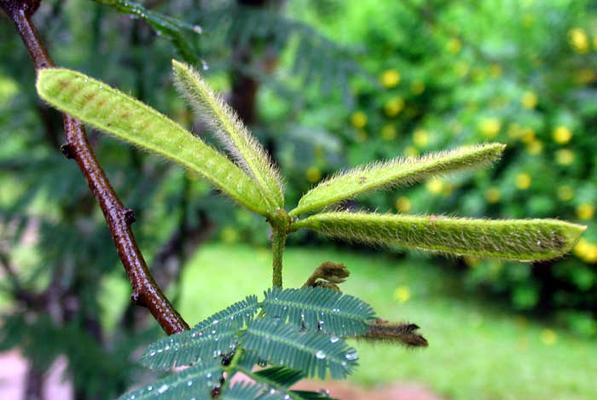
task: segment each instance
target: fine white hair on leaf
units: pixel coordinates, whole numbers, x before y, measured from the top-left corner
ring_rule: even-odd
[[[496,161],[500,156],[506,145],[496,143],[461,147],[453,150],[433,153],[420,157],[397,158],[382,162],[375,162],[338,173],[323,181],[304,195],[300,200],[298,206],[289,214],[296,215],[321,209],[337,202],[353,198],[363,193],[400,186],[407,186],[418,182],[430,176],[449,173],[466,169],[482,167]]]
[[[264,196],[272,208],[282,208],[284,204],[282,181],[279,172],[262,146],[249,131],[232,108],[227,104],[223,98],[210,88],[197,72],[187,65],[173,60],[173,68],[176,88],[192,106],[198,116],[210,129],[239,166],[246,171],[262,190]]]
[[[545,260],[560,257],[570,251],[586,227],[553,219],[490,220],[480,219],[456,218],[433,215],[423,215],[417,216],[405,215],[339,212],[317,214],[294,223],[294,229],[306,228],[317,231],[331,237],[374,245],[397,245],[408,248],[464,256],[490,257],[523,261]]]
[[[266,207],[262,193],[251,177],[222,154],[161,113],[120,91],[81,73],[61,68],[48,68],[39,71],[36,84],[37,91],[41,98],[56,108],[104,132],[138,147],[171,160],[203,177],[224,193],[252,211],[266,216],[271,213]]]

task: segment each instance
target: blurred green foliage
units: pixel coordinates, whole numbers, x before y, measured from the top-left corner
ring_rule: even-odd
[[[326,11],[297,5],[293,10],[335,39],[361,50],[360,61],[370,74],[378,77],[376,83],[357,75],[351,82],[356,98],[352,107],[307,91],[304,115],[298,119],[297,128],[287,130],[279,158],[287,172],[290,185],[300,192],[306,189],[299,181],[305,178],[314,183],[326,177],[331,171],[401,154],[409,156],[458,145],[494,141],[509,144],[504,158],[495,168],[462,177],[429,180],[423,187],[377,195],[346,205],[355,208],[371,208],[396,212],[456,214],[466,216],[519,217],[554,217],[588,224],[589,228],[570,256],[553,262],[527,267],[506,262],[465,259],[463,263],[470,288],[482,288],[507,297],[517,309],[546,311],[557,309],[562,320],[580,333],[593,335],[597,333],[594,311],[597,307],[597,227],[595,209],[597,202],[597,139],[593,131],[597,125],[597,13],[590,1],[516,1],[496,2],[420,1],[411,0],[400,2],[360,1],[333,2],[336,6]],[[288,136],[303,137],[303,143],[288,146]],[[292,121],[292,113],[284,113],[278,120]]]
[[[235,92],[239,75],[258,82],[257,117],[251,127],[282,167],[292,205],[306,189],[335,170],[375,160],[494,140],[509,144],[503,160],[491,170],[434,181],[415,188],[376,194],[345,206],[384,211],[502,217],[557,217],[590,225],[572,256],[547,264],[530,266],[472,259],[452,261],[464,271],[468,287],[505,296],[519,310],[552,311],[579,334],[596,335],[597,283],[597,151],[597,12],[591,0],[456,1],[428,0],[383,1],[379,0],[297,0],[260,9],[238,8],[235,1],[128,1],[46,0],[34,18],[58,65],[76,69],[117,86],[199,132],[203,131],[175,93],[168,76],[172,56],[203,59],[209,81],[221,90]],[[40,108],[33,88],[34,72],[13,27],[0,17],[0,250],[8,249],[21,281],[27,289],[42,292],[54,280],[65,294],[56,304],[66,305],[66,315],[48,317],[19,303],[3,315],[0,347],[20,346],[43,369],[60,353],[69,357],[77,388],[103,399],[127,387],[137,372],[134,368],[113,368],[113,358],[126,365],[133,349],[152,335],[144,329],[126,327],[124,314],[106,321],[106,314],[114,315],[114,303],[98,298],[105,286],[125,281],[102,219],[78,170],[56,151],[63,139],[59,117],[49,116]],[[248,241],[262,245],[268,241],[265,221],[242,210],[232,211],[231,205],[187,173],[121,144],[90,134],[98,157],[126,205],[137,211],[136,235],[150,261],[179,226],[202,227],[198,213],[207,211],[218,230],[217,237],[225,242]],[[2,298],[10,298],[10,283],[2,281]],[[134,15],[141,5],[152,10],[148,15]],[[247,45],[253,58],[237,57]],[[409,297],[409,292],[397,290],[398,297]],[[120,5],[117,11],[99,2]],[[298,240],[315,241],[309,235]],[[97,338],[97,322],[103,327]],[[87,352],[96,359],[79,356]],[[174,282],[171,293],[179,292]]]

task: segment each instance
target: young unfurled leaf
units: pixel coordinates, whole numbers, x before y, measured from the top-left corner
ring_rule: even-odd
[[[210,400],[212,388],[220,385],[220,378],[222,375],[222,367],[220,363],[214,363],[210,364],[198,364],[188,368],[179,373],[172,374],[151,384],[124,394],[117,400],[150,400],[173,399],[183,399]]]
[[[265,314],[273,318],[280,318],[307,330],[320,330],[327,333],[342,337],[359,335],[365,333],[368,327],[367,323],[375,318],[375,314],[370,305],[357,298],[340,292],[325,288],[304,287],[299,289],[270,289],[266,294],[262,306]]]
[[[282,365],[302,371],[308,376],[317,376],[323,379],[328,371],[334,379],[343,378],[348,375],[357,363],[357,355],[355,350],[347,346],[341,338],[334,338],[315,331],[307,331],[301,332],[298,327],[281,323],[277,320],[270,318],[263,318],[252,322],[243,338],[243,347],[253,351],[263,359],[275,365]]]
[[[434,251],[451,254],[490,257],[523,261],[545,260],[559,257],[570,251],[586,227],[579,225],[552,219],[504,220],[491,220],[452,218],[431,215],[426,216],[386,215],[363,213],[335,212],[315,215],[295,223],[294,228],[308,228],[333,237],[374,244],[394,244],[415,249]]]
[[[434,153],[422,157],[400,158],[381,163],[375,163],[352,169],[326,180],[305,194],[300,200],[298,206],[288,214],[296,215],[317,210],[354,197],[367,192],[390,187],[409,185],[420,181],[432,175],[442,174],[459,170],[479,167],[491,163],[500,157],[505,145],[497,143],[463,147],[451,151]]]
[[[279,174],[263,148],[252,135],[229,105],[207,85],[205,81],[189,66],[173,60],[173,69],[177,88],[188,100],[202,120],[207,123],[219,139],[243,169],[252,177],[262,190],[265,199],[278,208],[283,208],[284,202],[281,181]]]
[[[176,123],[152,108],[121,92],[103,83],[80,73],[66,69],[40,69],[37,80],[37,91],[42,98],[53,106],[109,134],[163,156],[182,165],[204,177],[218,188],[249,209],[266,216],[270,211],[258,187],[249,176],[224,156]]]
[[[350,271],[342,264],[326,261],[316,268],[302,287],[317,287],[326,288],[338,291],[340,291],[339,284],[343,283],[350,275]]]
[[[419,326],[411,323],[393,323],[379,319],[369,323],[369,328],[366,333],[357,338],[373,342],[386,342],[392,344],[396,343],[404,345],[408,347],[428,347],[428,342],[422,335],[418,333]]]

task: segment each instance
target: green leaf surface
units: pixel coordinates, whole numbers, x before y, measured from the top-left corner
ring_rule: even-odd
[[[235,349],[238,340],[238,336],[236,330],[230,329],[229,330],[209,327],[200,331],[186,331],[163,338],[149,345],[140,360],[143,365],[153,369],[168,370],[175,367],[199,363],[211,362],[215,360],[221,361],[222,356],[229,353]]]
[[[196,55],[196,51],[189,45],[190,41],[185,37],[185,33],[198,34],[202,33],[202,29],[196,25],[192,25],[180,20],[146,8],[140,3],[128,0],[94,0],[98,3],[109,6],[118,11],[144,20],[159,34],[168,38],[173,44],[183,58],[189,62],[196,63],[200,61]]]
[[[179,373],[172,374],[151,384],[124,394],[117,400],[177,400],[182,399],[211,400],[211,390],[220,384],[220,378],[223,372],[222,367],[218,362],[214,364],[199,364],[188,368]]]
[[[249,209],[263,215],[269,214],[260,191],[251,178],[224,156],[176,123],[152,108],[125,94],[103,83],[78,72],[65,69],[40,69],[37,80],[37,90],[40,96],[51,105],[100,130],[144,149],[163,156],[199,174],[232,198]]]
[[[325,288],[306,287],[298,289],[271,289],[266,292],[262,307],[267,316],[278,318],[309,330],[318,330],[341,337],[354,336],[365,333],[368,328],[367,322],[375,318],[375,314],[371,306],[357,298],[340,292]]]
[[[322,333],[311,331],[301,331],[293,325],[283,324],[276,320],[269,318],[252,321],[243,339],[243,347],[253,351],[261,357],[274,365],[284,365],[303,372],[308,376],[317,376],[323,379],[329,370],[332,378],[338,379],[346,377],[357,363],[356,351],[348,346],[342,339],[332,338]]]
[[[304,378],[304,374],[300,371],[292,369],[282,366],[277,366],[260,370],[253,374],[263,379],[267,382],[272,382],[272,383],[286,387],[290,387]]]
[[[241,382],[233,385],[224,392],[222,399],[227,400],[290,400],[290,398],[286,392],[276,390],[264,385],[247,383],[248,382]]]
[[[352,169],[325,180],[305,194],[300,200],[297,207],[288,213],[292,216],[314,211],[357,196],[361,194],[385,188],[410,185],[433,175],[443,174],[456,171],[484,166],[498,159],[506,145],[496,143],[463,147],[450,151],[429,154],[422,157],[398,158],[384,162],[370,164]]]
[[[173,60],[173,68],[176,85],[179,90],[194,108],[199,118],[206,122],[220,141],[227,149],[241,167],[251,176],[262,190],[265,199],[270,203],[273,208],[283,208],[284,202],[282,186],[280,176],[266,152],[261,145],[245,126],[236,113],[219,95],[215,93],[196,71],[189,66]]]
[[[427,216],[388,215],[364,213],[334,212],[315,215],[293,224],[295,228],[308,228],[332,237],[371,244],[386,245],[394,244],[408,248],[440,252],[449,254],[484,257],[491,257],[523,261],[546,260],[562,256],[571,250],[586,227],[554,219],[494,220],[451,218],[431,215]]]
[[[214,314],[202,321],[192,328],[190,332],[197,332],[205,330],[206,328],[231,329],[237,329],[241,328],[250,322],[253,318],[259,306],[257,296],[253,295],[249,295],[243,300],[233,304],[225,309]]]

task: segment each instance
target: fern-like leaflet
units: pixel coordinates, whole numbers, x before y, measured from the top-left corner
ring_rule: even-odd
[[[162,369],[190,365],[187,369],[123,396],[121,400],[148,399],[209,398],[210,390],[217,388],[225,398],[262,399],[324,399],[329,397],[317,393],[292,391],[289,387],[303,378],[313,376],[324,378],[329,374],[332,378],[345,378],[357,364],[358,357],[355,350],[347,345],[342,337],[365,334],[376,314],[369,305],[353,297],[332,289],[306,287],[299,289],[271,290],[265,293],[265,299],[260,303],[256,296],[249,296],[200,322],[191,330],[158,340],[147,348],[141,360],[145,366],[155,369]],[[238,372],[242,372],[255,380],[255,385],[238,384],[230,387],[231,377]],[[254,373],[253,366],[265,363],[273,366]],[[222,387],[219,379],[224,372],[227,379]],[[201,379],[201,385],[195,385]]]
[[[338,379],[346,377],[357,364],[356,350],[347,346],[345,342],[336,337],[330,337],[319,332],[307,331],[300,331],[297,327],[290,324],[284,324],[277,320],[268,318],[253,321],[248,329],[243,344],[246,348],[254,351],[262,358],[275,365],[284,365],[302,371],[308,376],[317,376],[323,379],[329,371],[332,377]]]
[[[343,337],[359,335],[367,331],[368,327],[366,322],[375,318],[375,313],[369,305],[355,297],[324,288],[312,288],[308,287],[300,289],[289,289],[285,290],[271,289],[266,292],[263,308],[267,315],[279,318],[309,330],[320,330],[332,335]]]
[[[142,363],[149,368],[158,369],[169,369],[173,367],[211,360],[220,358],[233,351],[236,347],[238,340],[237,330],[244,326],[253,319],[258,307],[257,297],[253,295],[246,298],[211,316],[198,324],[192,329],[160,340],[148,346],[141,359]]]

